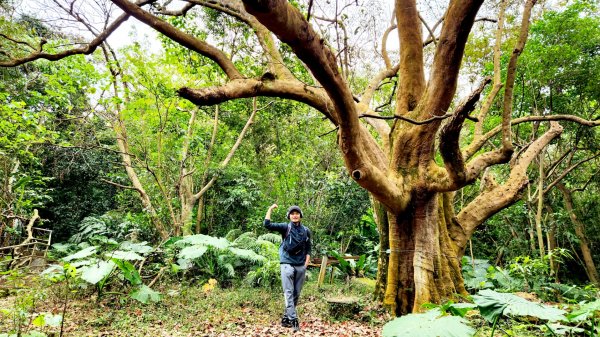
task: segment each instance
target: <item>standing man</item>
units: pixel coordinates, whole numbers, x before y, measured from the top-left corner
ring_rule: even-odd
[[[301,209],[297,206],[291,206],[287,211],[286,218],[291,221],[288,223],[271,223],[271,214],[274,209],[278,207],[276,203],[268,208],[263,225],[269,230],[279,232],[282,236],[282,243],[279,248],[281,276],[285,302],[285,309],[281,324],[285,327],[292,327],[295,332],[300,330],[296,308],[302,287],[305,281],[306,269],[310,260],[312,234],[308,228],[301,224],[301,220],[303,216]]]

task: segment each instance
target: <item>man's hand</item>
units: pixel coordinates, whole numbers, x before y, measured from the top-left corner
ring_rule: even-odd
[[[274,204],[270,206],[267,211],[265,217],[265,219],[270,220],[271,216],[271,212],[276,208],[279,206],[276,204]]]

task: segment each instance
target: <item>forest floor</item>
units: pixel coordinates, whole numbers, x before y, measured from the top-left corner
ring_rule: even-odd
[[[174,280],[172,284],[158,287],[162,295],[161,302],[145,305],[138,302],[113,295],[106,295],[99,301],[89,290],[74,292],[67,306],[64,325],[64,336],[262,336],[381,336],[382,325],[391,318],[371,300],[371,286],[354,282],[350,284],[342,283],[317,287],[316,281],[306,282],[298,309],[301,331],[293,334],[291,329],[280,327],[283,299],[277,286],[272,289],[242,287],[221,289],[217,287],[208,291],[202,289],[202,285],[182,285]],[[34,319],[40,313],[62,314],[64,290],[58,289],[57,285],[48,287],[35,278],[25,278],[14,284],[19,294],[4,291],[5,297],[0,299],[0,333],[15,333],[19,325],[13,314],[19,310],[25,313],[21,322],[21,331],[41,331],[50,336],[59,336],[60,327],[36,327]],[[352,296],[360,298],[361,311],[352,317],[340,320],[331,318],[326,299],[339,296]]]

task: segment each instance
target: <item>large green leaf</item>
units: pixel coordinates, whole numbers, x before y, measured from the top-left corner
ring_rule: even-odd
[[[141,285],[139,289],[136,290],[131,293],[131,298],[132,298],[142,303],[147,304],[148,302],[149,301],[156,302],[160,301],[160,293],[153,290],[149,287],[145,285]]]
[[[142,280],[140,275],[138,271],[133,264],[127,261],[118,259],[114,259],[112,260],[123,273],[125,279],[129,281],[132,285],[136,286],[142,284]]]
[[[383,337],[412,337],[416,336],[423,337],[469,337],[474,335],[475,330],[466,324],[466,320],[462,318],[454,316],[441,316],[440,309],[435,309],[425,313],[419,314],[409,314],[395,319],[387,323],[383,328]]]
[[[39,315],[32,321],[32,324],[38,327],[42,327],[47,326],[56,327],[60,326],[60,325],[62,321],[62,315],[54,315],[50,313],[43,313]]]
[[[500,293],[488,289],[482,290],[477,294],[473,296],[473,299],[480,309],[481,315],[492,323],[498,317],[502,315],[525,316],[530,316],[549,321],[554,321],[565,320],[565,311],[560,309],[528,301],[518,296],[508,293]]]
[[[86,281],[92,284],[95,284],[99,282],[110,274],[115,266],[115,263],[112,261],[99,261],[91,265],[82,267],[81,270],[81,278]]]
[[[219,238],[205,235],[201,234],[197,234],[195,235],[187,236],[180,240],[175,243],[176,246],[182,247],[188,245],[202,245],[211,246],[220,249],[225,249],[231,245],[229,241],[224,238]]]
[[[587,319],[591,315],[593,315],[595,311],[600,311],[600,298],[595,301],[583,304],[579,309],[574,311],[567,315],[568,321],[579,321]]]
[[[126,251],[116,250],[118,251],[104,253],[106,257],[111,258],[130,261],[135,260],[143,260],[144,258],[138,254],[132,251]]]
[[[448,310],[452,315],[457,316],[463,317],[471,310],[472,310],[477,307],[475,304],[467,303],[454,303],[449,306]]]
[[[70,243],[55,243],[51,245],[52,249],[53,249],[58,252],[63,253],[67,253],[69,249],[75,246],[74,244]]]
[[[203,245],[195,245],[187,247],[186,247],[179,252],[178,257],[182,259],[191,260],[201,257],[207,251],[208,247]]]
[[[258,254],[251,250],[247,249],[243,249],[231,247],[228,249],[237,257],[241,259],[250,261],[255,262],[264,262],[267,260],[265,257]]]
[[[149,253],[153,251],[152,247],[148,245],[146,241],[137,243],[135,243],[128,241],[124,241],[126,242],[122,242],[120,248],[125,251],[129,251],[141,254],[145,254]]]
[[[85,258],[95,254],[96,252],[97,247],[95,246],[90,246],[66,257],[62,258],[63,261],[68,262],[74,260]]]
[[[548,324],[548,326],[552,331],[553,333],[561,335],[565,335],[567,334],[570,336],[586,331],[582,328],[567,326],[555,323],[556,324]]]

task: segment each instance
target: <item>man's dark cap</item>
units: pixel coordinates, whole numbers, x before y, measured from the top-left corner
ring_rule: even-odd
[[[289,218],[290,220],[290,216],[291,212],[296,211],[300,213],[301,219],[303,216],[303,215],[302,211],[299,206],[293,205],[288,208],[286,216],[288,220]]]

